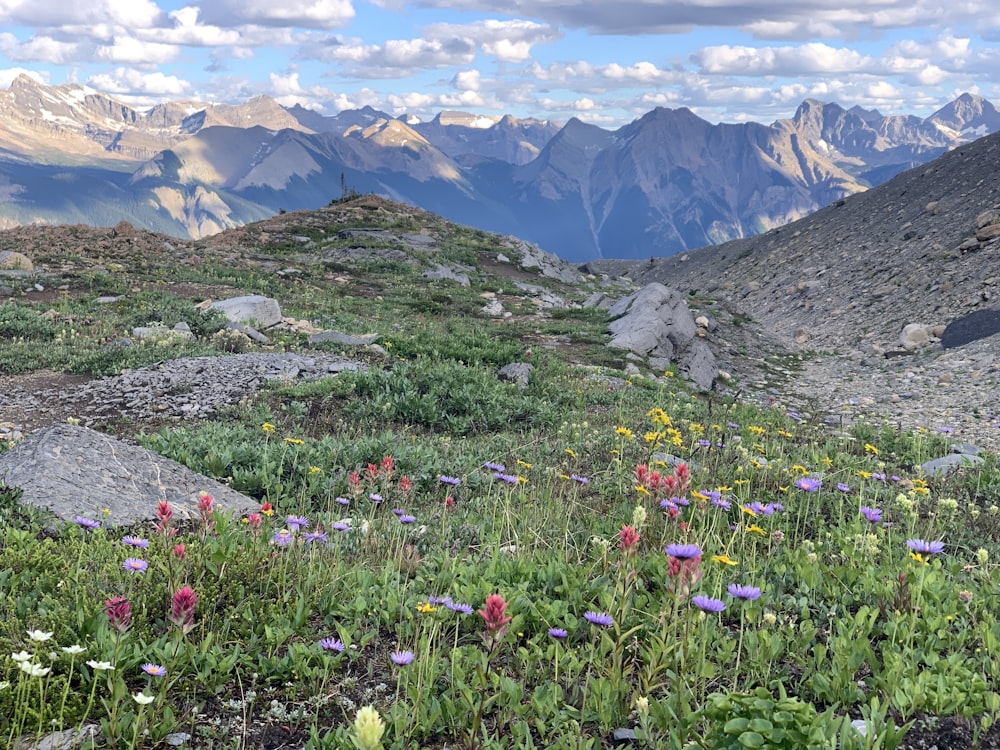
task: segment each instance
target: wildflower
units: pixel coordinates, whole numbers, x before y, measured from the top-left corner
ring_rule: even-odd
[[[348,506],[350,501],[346,498],[342,497],[337,497],[334,501],[338,504],[344,506]]]
[[[641,528],[647,519],[647,512],[645,508],[642,504],[637,504],[633,511],[632,526],[637,530]]]
[[[115,669],[115,668],[111,663],[106,661],[101,661],[89,660],[85,663],[93,669],[99,671],[111,671]]]
[[[292,531],[298,531],[302,528],[308,528],[310,525],[308,518],[294,515],[290,515],[286,517],[285,522],[288,528]]]
[[[133,699],[137,704],[142,705],[147,705],[155,700],[155,697],[146,695],[140,691],[132,695]]]
[[[567,448],[563,450],[566,454],[573,458],[577,458],[577,455],[575,451],[569,448]]]
[[[276,429],[275,425],[269,422],[264,422],[261,426],[262,431],[269,434],[274,433]]]
[[[29,639],[36,642],[43,642],[49,640],[53,636],[53,632],[44,632],[40,630],[28,630],[27,633]]]
[[[808,492],[817,492],[821,487],[822,482],[820,480],[813,477],[801,477],[795,482],[795,486],[801,490]]]
[[[563,639],[567,637],[568,633],[565,629],[555,627],[548,629],[548,634],[552,637],[556,639]]]
[[[345,646],[343,642],[335,638],[330,637],[319,640],[319,644],[323,650],[332,651],[338,653],[344,652]]]
[[[600,612],[588,611],[582,616],[593,625],[604,627],[609,627],[614,623],[613,619],[609,614]]]
[[[186,546],[182,543],[178,543],[173,547],[172,553],[177,559],[184,560],[186,557]]]
[[[290,544],[294,541],[293,533],[287,529],[282,529],[274,532],[271,542],[276,545],[283,546]]]
[[[914,552],[923,555],[940,554],[944,549],[944,543],[941,541],[927,541],[920,539],[908,539],[906,542],[907,546]]]
[[[585,477],[576,474],[572,474],[569,478],[574,481],[583,485],[589,484],[589,479]]]
[[[79,645],[71,645],[73,646],[62,647],[62,651],[66,653],[74,656],[84,652],[86,649]]]
[[[414,660],[414,656],[413,652],[407,650],[405,651],[395,651],[390,656],[391,660],[398,666],[405,666],[410,664]]]
[[[16,653],[11,653],[11,659],[16,663],[20,664],[29,662],[33,658],[33,654],[27,652],[23,650]]]
[[[412,524],[417,520],[415,516],[407,514],[404,514],[398,517],[401,524]]]
[[[972,601],[973,597],[973,593],[967,590],[963,590],[958,593],[957,597],[962,604],[968,605]]]
[[[326,533],[319,529],[304,534],[303,538],[306,543],[327,542],[327,537]]]
[[[188,586],[184,586],[173,595],[171,603],[171,609],[168,619],[180,628],[183,634],[187,634],[194,626],[194,614],[197,602],[197,594]]]
[[[283,441],[291,445],[301,445],[305,442],[301,439],[290,437],[285,437]]]
[[[455,502],[454,498],[450,495],[445,498],[445,505],[446,509],[450,510],[454,508]]]
[[[627,440],[632,440],[634,436],[631,430],[624,426],[620,426],[615,429],[615,434],[623,437]]]
[[[47,675],[52,669],[48,667],[43,667],[40,665],[35,663],[21,662],[19,666],[21,670],[30,676],[35,677],[41,677]]]
[[[163,666],[150,663],[141,664],[142,671],[151,676],[158,677],[166,676],[166,670]]]
[[[486,599],[484,609],[478,611],[478,614],[484,619],[487,630],[492,638],[499,639],[503,634],[512,617],[504,615],[507,604],[502,596],[498,594],[491,594]]]
[[[878,508],[874,508],[867,506],[862,506],[860,509],[861,514],[871,523],[878,523],[882,521],[882,510]]]
[[[74,522],[83,528],[89,530],[95,530],[100,528],[100,522],[78,515],[74,518]]]
[[[323,472],[322,468],[315,466],[311,465],[308,470],[308,474],[311,476],[316,475],[324,473]]]
[[[358,710],[354,723],[352,739],[358,750],[379,750],[381,746],[381,741],[385,731],[385,724],[375,708],[369,705]]]
[[[746,528],[746,532],[755,533],[762,536],[766,535],[765,530],[756,524],[752,524]]]
[[[501,464],[492,462],[485,462],[484,467],[494,472],[505,472],[506,470],[505,466]]]
[[[383,499],[382,495],[375,493],[369,493],[369,499],[373,502],[378,503],[382,503]]]
[[[436,612],[438,608],[434,606],[429,602],[426,603],[423,602],[416,604],[416,608],[419,613],[426,614]],[[444,603],[448,599],[443,599],[445,600],[440,600],[440,603]]]
[[[738,565],[738,561],[733,559],[725,554],[720,555],[716,555],[711,558],[712,561],[730,566],[734,566]]]
[[[214,527],[214,520],[211,518],[214,510],[214,498],[209,492],[201,491],[198,496],[198,509],[203,527],[207,530]]]
[[[441,483],[453,486],[459,485],[461,481],[459,478],[444,475],[440,475],[439,479]]]
[[[127,558],[123,564],[122,568],[131,574],[147,572],[148,564],[145,560],[138,558]]]
[[[888,476],[883,472],[874,472],[871,474],[871,478],[880,481],[885,482]]]
[[[514,475],[505,474],[500,472],[493,473],[494,478],[509,484],[518,484],[518,477]]]
[[[701,595],[696,595],[691,598],[692,603],[704,612],[719,613],[725,610],[725,603],[720,600]]]
[[[149,542],[148,540],[137,536],[128,535],[122,538],[122,541],[125,545],[143,549],[148,548]]]
[[[664,552],[669,556],[681,560],[686,560],[700,558],[702,555],[702,551],[698,545],[694,544],[669,544]]]
[[[878,448],[871,444],[866,443],[864,446],[864,450],[869,453],[875,456],[879,456],[879,452]]]
[[[943,426],[937,428],[939,433],[945,435],[950,435],[954,433],[954,431],[951,427]]]
[[[619,549],[627,555],[634,553],[640,540],[640,535],[633,526],[626,525],[621,528],[619,532]]]
[[[711,504],[716,507],[720,508],[724,510],[729,510],[731,507],[731,503],[720,496],[711,499]]]
[[[384,476],[391,477],[395,470],[395,459],[391,456],[384,456],[381,462],[381,470]]]
[[[643,718],[647,716],[649,709],[649,701],[647,696],[638,696],[635,701],[635,707],[638,714]]]
[[[340,522],[334,522],[330,527],[337,531],[344,532],[350,529],[350,525],[348,523]]]
[[[463,614],[470,614],[475,610],[470,605],[462,603],[456,603],[447,598],[444,604],[448,609]]]
[[[267,501],[261,503],[260,514],[265,516],[269,516],[273,515],[273,507],[271,503]]]
[[[759,598],[761,594],[760,588],[748,585],[736,584],[730,584],[727,589],[730,596],[739,599],[749,601],[755,600]]]
[[[981,566],[985,566],[989,560],[989,552],[984,548],[978,548],[976,554],[977,560]]]
[[[838,491],[846,493],[851,491],[850,486],[841,482],[836,485],[836,488]]]

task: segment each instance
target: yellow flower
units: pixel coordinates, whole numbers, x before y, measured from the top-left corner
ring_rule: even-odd
[[[531,469],[533,466],[533,464],[528,463],[522,460],[517,460],[516,465],[527,469]]]
[[[911,491],[912,493],[924,495],[928,495],[931,491],[926,487],[914,487]]]
[[[517,482],[520,484],[527,483],[528,479],[524,476],[518,475],[517,478]]]
[[[740,506],[740,510],[745,513],[754,517],[758,514],[751,508],[747,506]]]
[[[671,437],[671,441],[674,445],[679,446],[683,445],[683,440],[679,432]]]
[[[675,372],[671,370],[667,370],[663,373],[665,377],[675,377]]]
[[[734,480],[734,485],[737,486],[742,486],[749,483],[751,481],[747,479],[736,479],[738,480]],[[720,489],[719,491],[725,491]]]
[[[640,485],[636,485],[635,488],[636,491],[641,494],[648,495],[650,494],[648,490],[644,487]]]
[[[704,427],[699,423],[691,423],[688,428],[692,433],[697,434],[704,434]]]
[[[778,431],[778,435],[782,437],[788,438],[792,438],[793,434],[786,430],[782,429]]]
[[[381,741],[385,731],[385,725],[378,712],[373,706],[369,705],[358,710],[353,727],[354,741],[359,750],[379,750],[382,746]]]
[[[824,465],[828,467],[832,466],[833,462],[829,457],[824,457],[821,461]]]
[[[289,437],[285,437],[284,440],[286,443],[294,445],[300,445],[304,444],[304,441],[300,439]]]
[[[437,608],[426,602],[421,602],[416,607],[417,611],[423,614],[437,612]]]
[[[633,440],[633,432],[626,427],[620,426],[615,429],[615,434],[622,436],[629,440]]]
[[[861,470],[858,470],[857,473],[861,478],[867,479],[871,477],[873,473]]]
[[[275,432],[276,428],[271,422],[266,422],[261,425],[261,429],[266,433],[271,433]]]
[[[912,551],[909,553],[911,558],[919,564],[928,565],[928,563],[923,556],[919,553]]]
[[[752,425],[747,428],[751,433],[759,436],[765,433],[765,428],[756,425]]]
[[[559,476],[560,479],[569,480],[570,478],[570,476],[564,473],[561,473]]]
[[[696,500],[703,501],[708,500],[707,496],[696,490],[692,490],[691,493],[691,497]]]
[[[879,451],[877,447],[871,444],[866,443],[864,446],[865,451],[875,456],[879,456]]]
[[[563,450],[566,454],[576,459],[577,455],[572,449],[568,448],[567,448]]]
[[[320,467],[314,466],[310,466],[308,471],[309,475],[315,475],[320,474],[324,471]]]
[[[655,424],[666,427],[670,427],[672,425],[672,421],[668,414],[661,408],[657,407],[647,412],[646,416]]]
[[[753,525],[748,526],[746,530],[748,532],[755,533],[761,535],[766,535],[766,531],[756,524],[751,524]]]
[[[798,472],[804,475],[808,473],[808,469],[801,465],[796,464],[791,466],[790,470],[794,472]]]
[[[644,434],[644,440],[648,443],[652,443],[658,441],[662,438],[663,434],[659,432],[653,432],[651,431]]]
[[[716,487],[716,491],[720,492],[721,493],[728,492],[732,490],[732,487],[731,487],[723,485],[721,486]],[[742,481],[746,481],[748,480],[744,480]]]
[[[725,554],[720,555],[715,555],[710,559],[714,562],[720,563],[725,565],[734,566],[738,565],[738,561],[733,559]]]

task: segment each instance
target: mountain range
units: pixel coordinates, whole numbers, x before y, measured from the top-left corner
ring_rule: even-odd
[[[353,192],[369,192],[416,205],[458,222],[523,237],[569,260],[665,257],[685,250],[761,234],[882,182],[972,140],[1000,130],[1000,111],[986,99],[965,93],[927,118],[883,115],[877,111],[806,99],[791,118],[771,123],[711,124],[686,109],[655,109],[613,132],[575,119],[562,123],[445,111],[426,123],[366,108],[325,116],[298,106],[287,108],[264,96],[236,105],[175,100],[141,111],[93,89],[77,85],[46,86],[24,75],[0,94],[0,228],[34,223],[112,225],[122,222],[180,237],[200,238],[284,211],[322,206]]]

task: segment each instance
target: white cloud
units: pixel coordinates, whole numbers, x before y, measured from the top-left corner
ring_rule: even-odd
[[[495,57],[501,62],[520,63],[530,59],[532,47],[560,39],[562,34],[558,28],[552,25],[517,19],[506,21],[491,19],[474,23],[461,25],[446,23],[430,24],[423,29],[424,38],[439,39],[457,37],[471,39],[487,55]]]
[[[412,75],[421,69],[469,65],[475,58],[475,44],[469,39],[453,38],[446,40],[431,39],[389,40],[382,44],[368,45],[352,40],[348,41],[337,38],[328,38],[322,46],[309,45],[308,54],[324,61],[350,63],[352,75],[368,78],[392,78]]]
[[[175,46],[142,41],[126,36],[115,36],[112,44],[99,47],[96,52],[97,59],[118,63],[127,63],[141,65],[151,65],[167,63],[175,59],[179,52],[179,48]]]
[[[188,6],[177,10],[171,11],[168,15],[173,25],[172,27],[164,26],[148,29],[138,34],[144,40],[171,44],[204,47],[213,47],[235,45],[244,41],[244,36],[237,30],[199,22],[200,8]]]
[[[702,68],[703,72],[714,74],[743,75],[773,75],[790,76],[806,74],[837,74],[862,70],[871,64],[871,59],[853,50],[846,48],[834,48],[822,43],[810,43],[797,46],[771,47],[756,47],[723,45],[702,48],[692,56],[692,60]]]
[[[110,23],[130,28],[147,28],[160,21],[165,16],[156,3],[149,0],[95,0],[87,2],[60,0],[0,0],[0,23],[54,29],[76,24],[91,26],[104,23]]]
[[[458,90],[479,91],[481,84],[481,74],[479,70],[472,69],[458,72],[453,79],[453,86]]]
[[[81,46],[75,43],[61,41],[45,35],[34,36],[24,41],[19,41],[14,35],[3,32],[0,36],[0,52],[10,60],[15,61],[26,61],[38,62],[56,65],[79,59]]]
[[[434,101],[434,97],[422,92],[410,92],[400,95],[392,94],[386,97],[393,114],[398,115],[419,110],[425,110],[433,105]]]
[[[88,78],[87,83],[98,90],[117,95],[129,95],[133,97],[177,97],[185,95],[191,87],[189,83],[174,76],[169,76],[159,72],[145,73],[137,70],[120,67],[106,73],[102,73]]]
[[[214,0],[214,2],[203,2],[200,11],[208,23],[226,27],[244,24],[258,24],[268,26],[296,26],[309,29],[329,29],[343,26],[356,16],[351,0]]]

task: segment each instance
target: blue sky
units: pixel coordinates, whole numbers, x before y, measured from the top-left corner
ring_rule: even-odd
[[[48,84],[81,83],[140,107],[171,99],[237,103],[261,94],[330,114],[368,104],[395,115],[410,114],[427,120],[443,109],[564,121],[572,117],[606,127],[619,127],[657,106],[688,107],[710,122],[770,121],[790,116],[805,97],[878,109],[887,114],[928,114],[966,90],[1000,103],[1000,5],[993,0],[638,0],[206,0],[191,4],[173,0],[0,0],[0,88],[25,72]]]

